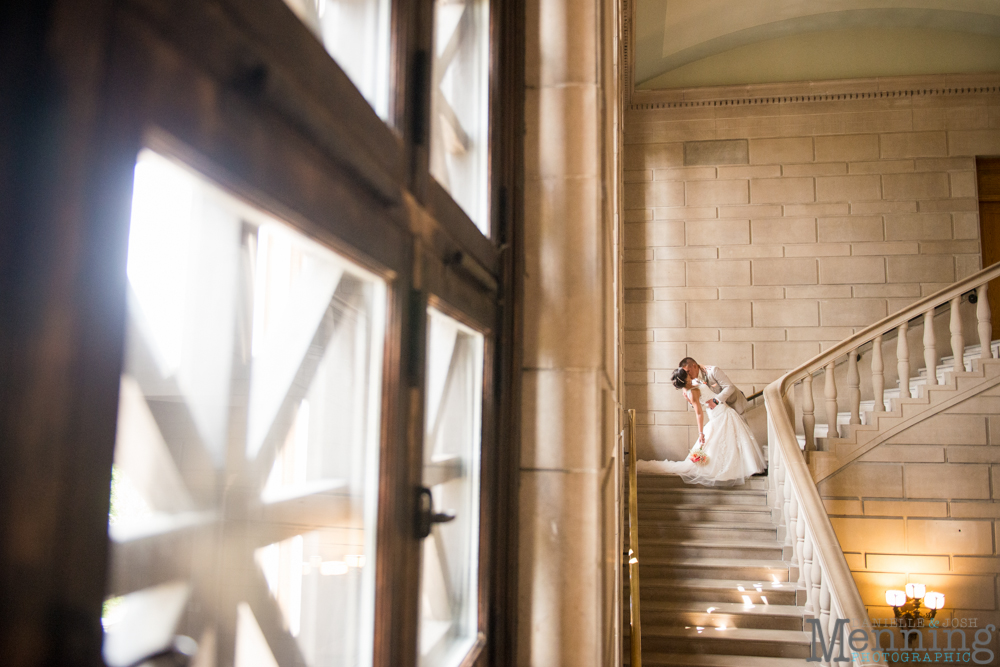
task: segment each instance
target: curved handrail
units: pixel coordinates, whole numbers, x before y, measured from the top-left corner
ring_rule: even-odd
[[[1000,261],[968,277],[922,299],[904,309],[877,322],[810,359],[784,375],[774,382],[781,383],[782,396],[790,386],[805,376],[823,368],[830,362],[881,335],[893,330],[902,324],[922,315],[925,311],[951,301],[954,297],[959,297],[985,283],[1000,277]]]
[[[640,581],[639,576],[638,545],[638,519],[636,455],[635,438],[635,409],[628,409],[629,437],[629,473],[629,500],[628,504],[629,518],[629,541],[628,564],[630,591],[630,667],[641,667]]]
[[[767,410],[770,446],[777,449],[771,459],[772,469],[778,467],[775,484],[779,504],[784,497],[784,519],[788,531],[797,531],[789,540],[795,557],[799,563],[813,570],[819,565],[819,575],[809,574],[804,577],[812,613],[818,615],[819,609],[814,590],[817,580],[822,580],[824,590],[833,600],[824,600],[823,613],[847,620],[850,631],[868,628],[869,623],[866,609],[820,495],[798,443],[789,404],[785,401],[795,383],[833,363],[839,358],[939,306],[949,302],[1000,277],[999,262],[912,304],[899,312],[882,319],[786,373],[763,390]],[[884,661],[863,663],[885,665]]]
[[[791,479],[798,504],[798,510],[809,529],[813,543],[813,559],[820,559],[824,576],[829,580],[828,587],[844,617],[849,621],[848,637],[853,630],[867,628],[868,615],[836,534],[798,444],[793,425],[784,405],[784,396],[781,390],[782,383],[780,379],[765,387],[764,394],[768,414],[769,430],[773,436],[768,441],[776,441],[784,466],[785,480]],[[885,665],[885,661],[870,661],[861,664]]]

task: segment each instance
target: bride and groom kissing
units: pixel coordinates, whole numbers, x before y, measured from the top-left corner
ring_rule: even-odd
[[[637,471],[654,473],[679,475],[684,482],[710,486],[729,486],[743,484],[746,478],[766,470],[766,464],[761,450],[743,416],[747,406],[746,397],[718,366],[702,366],[690,357],[685,357],[672,375],[672,382],[694,409],[699,435],[688,456],[683,461],[638,461]]]

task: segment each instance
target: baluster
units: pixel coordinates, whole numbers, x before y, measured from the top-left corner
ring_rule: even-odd
[[[981,349],[981,359],[988,359],[992,358],[991,342],[992,331],[991,314],[991,310],[988,298],[988,284],[983,284],[977,288],[977,309],[978,331]]]
[[[924,359],[926,371],[926,384],[930,386],[938,384],[936,370],[938,363],[935,334],[933,324],[933,317],[934,313],[932,309],[924,313],[923,320],[923,331]]]
[[[860,410],[860,402],[861,398],[860,383],[860,377],[858,365],[859,354],[857,348],[850,351],[848,359],[848,383],[850,407],[851,414],[849,423],[861,425]]]
[[[811,531],[806,530],[804,535],[802,573],[802,580],[805,586],[806,590],[805,615],[815,618],[815,600],[812,594],[812,585],[813,569],[817,566],[814,562],[814,548]]]
[[[954,360],[953,368],[955,372],[961,372],[965,370],[964,363],[964,338],[962,328],[962,322],[960,312],[961,296],[952,298],[950,308],[950,321],[951,343]]]
[[[909,379],[910,365],[909,367],[908,327],[908,322],[904,322],[898,329],[897,350],[897,367],[898,373],[900,398],[906,398],[910,397]]]
[[[836,616],[832,607],[832,601],[828,578],[825,572],[821,583],[820,600],[820,617],[821,627],[824,628],[829,642],[832,644],[835,639],[832,634],[832,626],[835,626]],[[825,662],[826,667],[832,664],[830,662]],[[833,652],[831,657],[836,656],[836,652]]]
[[[805,588],[807,581],[805,569],[805,538],[806,534],[805,523],[805,515],[797,516],[796,527],[796,561],[798,565],[798,574],[797,583]]]
[[[816,451],[815,434],[815,418],[814,414],[815,404],[812,387],[813,379],[811,374],[805,376],[802,383],[803,399],[803,414],[802,419],[805,438],[805,451]]]
[[[794,489],[787,488],[789,483],[789,479],[786,474],[785,514],[786,522],[786,527],[785,546],[789,548],[792,561],[797,560],[797,556],[795,552],[796,545],[796,528],[798,509],[796,497]]]
[[[813,559],[811,571],[811,577],[809,595],[813,617],[818,618],[820,614],[820,602],[821,584],[823,577],[822,565],[818,555],[818,550],[814,548]]]
[[[777,511],[783,514],[784,508],[784,499],[786,475],[783,459],[780,452],[780,448],[775,440],[774,451],[770,453],[774,464],[774,468],[776,476],[776,489],[773,501],[772,509]]]
[[[828,431],[827,438],[835,438],[839,437],[839,430],[837,424],[837,390],[835,380],[835,363],[831,361],[826,367],[825,372],[825,391]]]
[[[883,339],[882,335],[878,335],[873,342],[871,368],[874,399],[874,412],[885,412],[884,397],[884,367],[882,347]]]
[[[827,573],[821,570],[821,576],[819,596],[819,611],[820,627],[824,628],[828,628],[830,624],[830,612],[831,598]]]

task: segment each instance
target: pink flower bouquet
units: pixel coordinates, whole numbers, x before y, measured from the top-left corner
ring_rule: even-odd
[[[697,448],[690,453],[689,460],[696,464],[700,465],[704,465],[708,461],[708,457],[702,448]]]

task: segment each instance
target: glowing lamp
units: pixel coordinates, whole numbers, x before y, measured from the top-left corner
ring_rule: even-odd
[[[929,609],[936,610],[943,608],[945,601],[945,597],[943,594],[935,592],[927,592],[924,597],[923,600],[924,605]]]
[[[906,601],[906,593],[901,590],[886,590],[885,597],[887,604],[893,607],[900,607],[904,605]]]
[[[940,593],[927,591],[925,584],[915,583],[907,583],[904,591],[896,590],[887,590],[885,595],[886,603],[893,607],[894,615],[899,626],[905,628],[917,628],[923,626],[927,620],[934,619],[938,610],[943,609],[945,602],[945,596]],[[917,633],[910,633],[907,637],[908,646],[913,644],[917,637]]]

